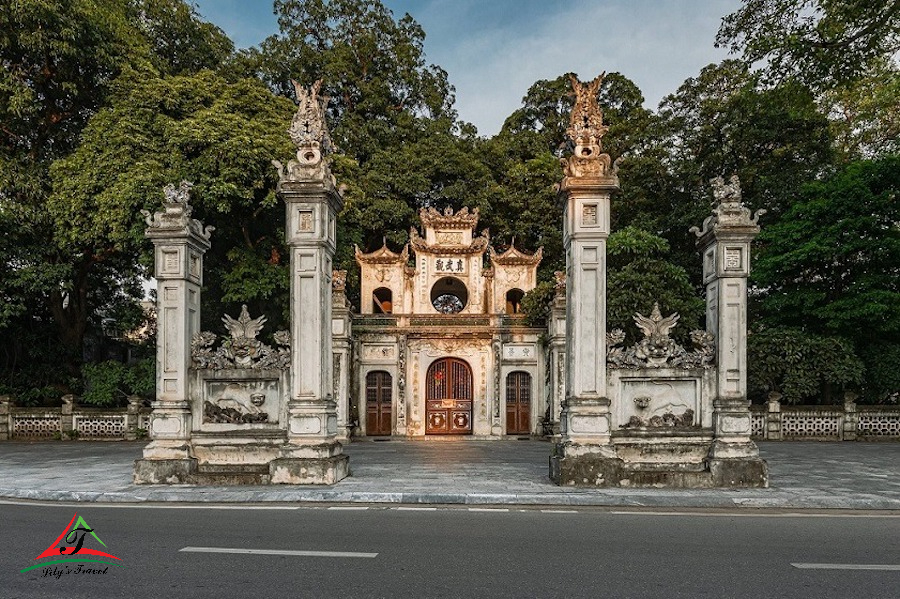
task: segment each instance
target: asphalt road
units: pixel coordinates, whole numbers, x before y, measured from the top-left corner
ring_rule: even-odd
[[[45,505],[0,503],[0,598],[37,597],[272,598],[478,597],[641,598],[776,598],[855,599],[900,598],[900,514],[866,514],[680,513],[506,508],[479,512],[465,507],[433,509],[371,506],[267,507]],[[61,535],[76,512],[105,544],[103,548],[86,533],[83,547],[102,550],[121,559],[119,566],[108,566],[105,574],[61,573],[77,569],[74,563],[23,571]]]

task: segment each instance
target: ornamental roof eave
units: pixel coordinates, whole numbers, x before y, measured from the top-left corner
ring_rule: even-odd
[[[392,252],[386,245],[386,240],[381,248],[372,252],[366,253],[361,251],[358,245],[354,244],[355,252],[355,257],[358,264],[407,264],[409,253],[409,244],[406,244],[400,253]]]
[[[505,266],[510,265],[521,265],[536,266],[541,262],[543,248],[539,247],[537,251],[531,254],[520,251],[512,245],[505,252],[498,254],[492,245],[489,249],[491,263]]]
[[[463,255],[482,254],[489,248],[489,239],[480,236],[474,238],[470,245],[457,245],[429,244],[413,230],[410,237],[410,245],[415,253],[421,253],[451,255]]]
[[[455,214],[451,208],[446,208],[443,213],[432,207],[420,209],[419,216],[423,227],[437,229],[474,229],[477,225],[479,218],[479,211],[476,207],[470,212],[467,206],[462,208]]]

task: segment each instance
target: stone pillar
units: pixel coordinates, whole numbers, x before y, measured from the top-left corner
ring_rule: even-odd
[[[566,288],[566,397],[560,416],[561,440],[554,447],[550,464],[550,478],[557,484],[587,484],[596,485],[617,484],[621,476],[621,462],[610,439],[610,405],[606,388],[606,241],[610,231],[610,200],[619,190],[618,178],[609,156],[601,151],[600,139],[608,128],[602,122],[602,113],[597,103],[597,94],[603,75],[583,85],[573,77],[572,83],[576,98],[567,134],[574,143],[574,155],[562,160],[565,175],[559,189],[559,198],[564,207],[563,239],[566,252],[567,275]]]
[[[126,413],[125,436],[126,440],[132,441],[138,439],[137,430],[139,426],[140,413],[140,408],[143,402],[143,398],[137,395],[131,395],[127,397],[128,404]]]
[[[767,465],[759,456],[757,446],[751,439],[751,424],[747,391],[747,279],[749,275],[750,243],[760,231],[757,221],[761,211],[751,218],[750,211],[742,205],[739,181],[734,175],[727,185],[721,177],[711,180],[717,205],[703,224],[703,231],[693,228],[698,238],[697,243],[703,257],[703,279],[706,290],[706,315],[707,329],[715,337],[717,376],[716,393],[713,401],[715,438],[709,453],[709,464],[716,486],[767,486]]]
[[[309,91],[294,82],[299,105],[288,132],[298,149],[296,157],[285,166],[274,160],[279,172],[278,195],[284,200],[286,208],[286,241],[290,249],[291,283],[291,394],[288,404],[287,444],[282,448],[281,456],[270,463],[271,483],[294,484],[332,484],[349,475],[348,457],[342,453],[342,446],[337,440],[338,428],[337,407],[334,397],[332,338],[332,262],[335,250],[336,217],[343,205],[343,198],[336,188],[325,155],[332,149],[324,118],[324,102],[318,97],[319,81]]]
[[[859,415],[856,400],[858,396],[855,392],[847,391],[844,395],[844,415],[842,436],[842,440],[848,441],[851,440],[857,440],[858,434]]]
[[[204,227],[199,220],[191,218],[192,208],[189,203],[190,183],[183,181],[177,189],[172,184],[164,188],[164,210],[153,215],[143,210],[148,227],[145,234],[154,244],[155,276],[157,283],[157,307],[158,319],[156,373],[156,400],[151,404],[150,431],[151,442],[144,448],[143,457],[135,462],[134,483],[188,483],[197,469],[197,461],[193,454],[190,441],[192,425],[188,388],[191,339],[200,329],[200,299],[203,269],[203,256],[210,247],[211,227]]]
[[[408,434],[407,419],[407,397],[406,393],[407,365],[408,339],[406,335],[399,335],[397,339],[398,347],[397,375],[396,424],[396,434],[399,436],[404,436]]]
[[[782,440],[782,430],[781,407],[780,400],[782,396],[780,393],[773,391],[768,394],[765,439],[778,441]]]
[[[555,275],[556,281],[556,292],[551,308],[548,330],[549,337],[547,366],[549,373],[549,404],[550,424],[554,438],[558,439],[560,432],[560,418],[563,400],[565,399],[566,357],[566,277],[564,272],[556,271]]]
[[[10,396],[6,395],[0,395],[0,441],[6,440],[10,440],[12,436],[12,426],[10,414],[11,400]]]
[[[332,330],[334,394],[337,407],[337,439],[342,442],[349,441],[351,432],[349,422],[351,339],[351,322],[350,306],[345,293],[345,287],[347,271],[343,270],[334,270],[332,276]]]
[[[60,430],[62,440],[73,440],[76,436],[74,425],[74,410],[75,396],[71,394],[62,395],[62,402],[60,420]]]

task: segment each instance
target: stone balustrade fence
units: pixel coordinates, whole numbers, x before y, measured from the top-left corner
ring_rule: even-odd
[[[62,398],[63,406],[54,408],[28,407],[15,407],[8,396],[0,396],[0,440],[137,440],[147,436],[151,408],[143,406],[143,399],[136,396],[130,397],[127,408],[98,408],[77,406],[73,395],[67,395]]]
[[[767,405],[751,405],[752,437],[757,440],[847,440],[874,440],[887,439],[900,440],[900,405],[859,405],[855,403],[856,396],[851,393],[846,394],[844,405],[800,406],[786,406],[781,404],[781,394],[771,392]]]
[[[773,397],[766,405],[751,405],[752,437],[756,440],[828,440],[900,440],[900,405],[861,406],[852,401],[839,405],[809,406],[796,406],[782,405],[779,397]],[[144,407],[140,397],[129,398],[128,408],[93,408],[75,405],[74,396],[68,395],[63,397],[63,406],[55,408],[14,407],[8,396],[0,396],[0,440],[49,440],[53,439],[104,440],[135,440],[145,437],[149,428],[150,407]]]

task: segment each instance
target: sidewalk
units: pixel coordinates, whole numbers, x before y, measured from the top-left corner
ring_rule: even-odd
[[[132,461],[140,456],[144,442],[0,442],[0,497],[32,500],[131,503],[157,502],[232,503],[279,502],[391,503],[487,505],[492,504],[682,508],[736,508],[900,510],[900,443],[826,443],[804,442],[760,443],[761,456],[770,464],[770,489],[593,489],[556,487],[547,478],[550,444],[542,441],[394,441],[347,444],[352,476],[335,485],[319,487],[271,486],[218,487],[172,486],[138,486],[131,484]]]

